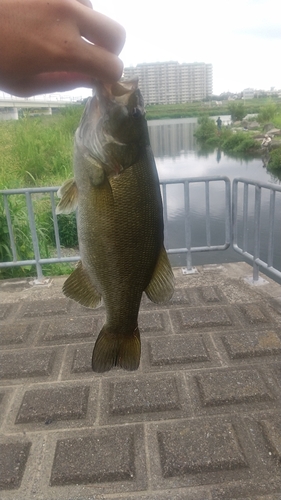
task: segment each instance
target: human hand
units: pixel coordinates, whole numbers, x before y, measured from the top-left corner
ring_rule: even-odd
[[[122,76],[123,65],[118,56],[123,47],[125,40],[125,32],[122,26],[100,13],[92,10],[90,0],[0,0],[0,89],[9,93],[20,96],[29,96],[42,93],[68,90],[82,86],[91,88],[95,79],[99,79],[106,82],[115,82]]]

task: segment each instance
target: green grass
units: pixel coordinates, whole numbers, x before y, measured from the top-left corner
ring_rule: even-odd
[[[73,106],[64,109],[61,113],[51,116],[33,117],[25,116],[18,121],[0,122],[0,189],[16,188],[20,187],[56,185],[61,183],[71,175],[72,165],[73,135],[79,123],[84,106]]]
[[[0,189],[10,189],[33,186],[47,186],[60,185],[72,175],[72,165],[73,137],[83,111],[83,106],[71,106],[52,116],[31,117],[27,114],[17,121],[0,122]],[[12,222],[18,260],[34,259],[31,235],[28,220],[26,204],[24,195],[9,196],[9,204],[12,217]],[[34,207],[40,252],[42,259],[50,257],[55,242],[50,201],[49,197],[38,195],[35,200]],[[77,246],[77,236],[75,215],[66,216],[58,216],[58,222],[60,227],[61,245],[66,246]],[[5,216],[2,197],[0,197],[0,261],[10,261],[12,257],[10,247],[8,229]],[[24,276],[36,276],[35,265],[1,269],[0,278]],[[44,273],[61,274],[71,270],[71,264],[59,264],[50,266],[45,266]]]

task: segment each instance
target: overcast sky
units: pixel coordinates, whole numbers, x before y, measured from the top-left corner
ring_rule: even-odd
[[[273,87],[281,90],[281,69],[280,65],[281,43],[281,27],[280,2],[276,0],[171,0],[166,2],[157,0],[142,0],[137,2],[125,0],[92,0],[93,8],[120,22],[125,27],[127,34],[126,44],[120,56],[127,67],[138,63],[159,61],[202,62],[213,64],[213,94],[219,94],[225,91],[237,92],[249,87],[268,90]]]

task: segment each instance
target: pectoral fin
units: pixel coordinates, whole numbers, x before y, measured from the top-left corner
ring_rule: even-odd
[[[84,306],[92,308],[98,307],[101,303],[101,296],[94,286],[91,282],[86,271],[83,268],[81,261],[80,261],[75,269],[65,282],[63,286],[63,293],[68,297],[78,302]]]
[[[56,208],[56,214],[69,214],[77,209],[78,201],[78,189],[75,181],[73,178],[68,180],[62,185],[58,191],[57,195],[61,199],[59,203]]]
[[[156,303],[163,303],[168,301],[172,297],[174,290],[174,278],[172,270],[166,251],[164,247],[162,247],[159,256],[158,260],[153,273],[152,278],[148,286],[145,290],[146,294],[150,300]]]
[[[99,186],[103,184],[105,177],[104,171],[101,162],[99,162],[86,150],[83,154],[84,164],[89,176],[90,181],[93,186]]]

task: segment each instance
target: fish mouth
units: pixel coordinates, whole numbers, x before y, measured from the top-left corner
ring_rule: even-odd
[[[130,111],[132,115],[139,114],[144,115],[145,112],[144,107],[144,103],[141,95],[138,89],[138,79],[137,77],[130,80],[121,80],[112,84],[103,83],[98,81],[96,81],[94,89],[95,89],[95,93],[96,99],[100,104],[99,115],[102,116],[103,112],[115,103],[125,107],[129,106],[131,96],[135,93],[134,106],[130,106]]]
[[[138,89],[138,78],[132,78],[134,79],[116,82],[112,84],[102,83],[96,80],[95,87],[96,93],[99,97],[102,96],[108,99],[113,100],[113,98],[117,102],[124,103],[122,101],[127,99],[123,97],[134,92]]]

